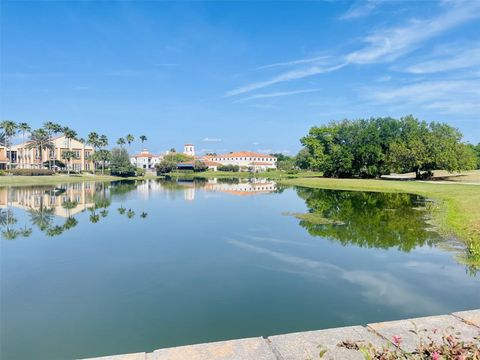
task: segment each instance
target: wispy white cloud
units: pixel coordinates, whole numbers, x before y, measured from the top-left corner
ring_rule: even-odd
[[[202,142],[220,142],[223,140],[219,138],[214,138],[206,137],[202,139]]]
[[[309,58],[274,64],[264,66],[263,68],[282,66],[296,66],[297,68],[283,72],[269,79],[254,82],[228,91],[224,96],[229,97],[244,94],[281,83],[293,81],[336,71],[350,64],[369,64],[390,62],[408,54],[422,46],[428,41],[447,32],[452,29],[473,19],[480,18],[480,1],[448,1],[441,4],[442,8],[440,13],[425,19],[411,19],[402,25],[378,29],[365,37],[363,41],[364,45],[358,49],[336,57],[325,57]],[[409,72],[416,73],[436,72],[454,68],[466,67],[478,62],[478,53],[474,50],[450,59],[438,60],[432,60],[409,68]],[[264,97],[285,96],[289,92],[278,92],[269,94],[258,94],[241,99],[236,102],[248,101]],[[360,16],[360,8],[352,8],[350,13],[345,14],[346,18]],[[377,0],[370,3],[364,3],[365,11],[378,5]],[[390,78],[384,77],[379,81],[386,81]],[[314,63],[321,60],[321,64]]]
[[[407,25],[384,29],[380,29],[369,35],[364,40],[366,46],[347,55],[346,60],[351,63],[362,64],[391,61],[417,48],[423,42],[441,34],[467,21],[480,17],[480,1],[463,2],[455,3],[439,15],[431,18],[422,20],[414,19],[410,20]]]
[[[301,59],[285,62],[280,62],[262,66],[256,68],[256,70],[268,69],[269,68],[288,66],[303,64],[310,63],[316,63],[323,62],[328,59],[332,57],[330,56],[320,56],[316,57],[303,59]]]
[[[476,44],[474,45],[469,45],[469,47],[464,49],[447,48],[440,53],[436,54],[430,59],[407,67],[404,71],[415,74],[423,74],[434,73],[480,66],[480,46]]]
[[[241,103],[257,99],[273,98],[277,97],[281,97],[299,94],[306,93],[317,92],[321,90],[319,89],[305,89],[301,90],[288,91],[280,92],[268,93],[258,94],[254,95],[234,101],[234,103]]]
[[[424,81],[393,88],[362,89],[361,92],[364,97],[375,102],[380,103],[397,104],[408,107],[412,105],[420,106],[426,109],[434,109],[441,113],[474,114],[480,112],[480,79],[469,79],[467,80],[450,80]]]
[[[263,81],[253,83],[239,88],[228,91],[226,94],[227,97],[231,96],[238,95],[270,86],[275,84],[299,79],[319,74],[331,72],[337,70],[346,65],[345,63],[337,65],[322,67],[324,66],[314,66],[285,72],[271,79]]]
[[[381,1],[379,0],[369,0],[365,1],[357,1],[352,5],[350,7],[343,15],[338,18],[341,20],[349,20],[358,18],[366,16],[370,14],[380,5]]]

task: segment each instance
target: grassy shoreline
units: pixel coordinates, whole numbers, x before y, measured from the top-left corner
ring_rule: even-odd
[[[312,178],[310,179],[301,178],[280,180],[280,184],[305,187],[341,190],[383,192],[401,192],[421,195],[436,201],[433,213],[435,223],[443,235],[455,237],[468,245],[473,243],[480,244],[480,186],[455,183],[436,183],[411,181],[348,179]]]

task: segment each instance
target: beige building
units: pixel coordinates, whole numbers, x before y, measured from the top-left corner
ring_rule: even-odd
[[[66,160],[62,159],[63,152],[68,151],[72,151],[76,154],[76,158],[70,160],[70,169],[74,171],[88,171],[93,170],[93,162],[90,158],[94,151],[93,147],[84,144],[74,139],[68,139],[64,136],[58,136],[51,139],[54,146],[53,150],[42,150],[42,158],[40,158],[40,150],[37,148],[29,148],[28,146],[30,142],[14,145],[11,147],[12,155],[12,165],[16,168],[21,168],[25,169],[34,168],[44,168],[44,162],[57,160],[68,165]]]
[[[239,152],[233,152],[225,154],[219,155],[206,156],[203,158],[207,161],[211,161],[223,165],[234,165],[239,166],[242,170],[261,171],[265,171],[268,169],[277,169],[277,159],[270,155],[253,152],[245,151]]]
[[[9,161],[9,160],[7,157],[7,152],[5,147],[4,146],[0,146],[0,170],[5,170]]]

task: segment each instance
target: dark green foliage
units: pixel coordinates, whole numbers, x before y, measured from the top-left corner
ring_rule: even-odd
[[[114,148],[111,152],[111,159],[110,163],[111,175],[116,176],[124,177],[135,176],[135,168],[130,162],[129,156],[127,150],[123,148]]]
[[[203,172],[207,170],[208,168],[208,166],[202,161],[198,161],[198,160],[194,162],[194,172]]]
[[[163,160],[171,161],[176,163],[193,161],[193,157],[180,153],[173,152],[164,156]]]
[[[177,167],[177,162],[175,161],[170,160],[166,159],[163,159],[161,162],[156,165],[157,172],[163,174],[169,173],[176,169]]]
[[[310,164],[309,159],[311,156],[310,152],[309,152],[308,148],[304,147],[298,153],[295,158],[295,166],[299,168],[299,169],[306,170],[310,169]]]
[[[240,167],[237,165],[219,165],[217,169],[218,171],[233,172],[238,172],[240,171]]]
[[[13,170],[8,170],[7,173],[17,176],[46,176],[53,175],[55,172],[53,170],[45,169],[11,169]]]
[[[457,129],[445,124],[433,122],[429,124],[410,115],[399,120],[391,118],[373,118],[366,120],[344,120],[340,122],[333,122],[328,125],[312,128],[307,136],[302,138],[301,142],[305,147],[297,157],[297,164],[301,167],[305,167],[306,161],[311,169],[321,171],[328,177],[362,177],[366,178],[377,177],[393,172],[415,172],[418,179],[424,174],[429,174],[436,169],[443,169],[448,171],[467,170],[473,168],[475,162],[472,150],[468,146],[461,142],[462,135]]]
[[[293,170],[296,166],[295,162],[295,158],[291,157],[281,153],[280,153],[269,154],[277,158],[277,168],[280,170],[289,171]]]

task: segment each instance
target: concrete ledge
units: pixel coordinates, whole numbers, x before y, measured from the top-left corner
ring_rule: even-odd
[[[208,360],[212,359],[225,360],[248,360],[252,359],[261,360],[277,360],[264,338],[248,338],[246,339],[234,340],[184,346],[155,350],[151,356],[149,355],[148,360]]]
[[[453,315],[467,323],[475,326],[480,327],[480,309],[478,310],[474,310],[458,312],[453,313]]]
[[[369,324],[367,328],[361,326],[357,326],[302,332],[272,336],[266,339],[262,338],[250,338],[168,348],[156,350],[151,353],[138,353],[100,357],[89,360],[300,360],[319,359],[320,349],[328,349],[322,359],[363,360],[363,356],[358,350],[336,346],[340,343],[345,342],[360,344],[365,343],[370,343],[379,348],[391,344],[392,336],[401,336],[402,340],[400,347],[403,351],[412,352],[417,346],[420,338],[411,331],[416,330],[424,339],[428,335],[435,341],[440,342],[444,333],[455,334],[459,333],[460,339],[464,341],[471,341],[480,336],[480,309],[476,310],[457,312],[451,315],[434,316],[403,320]]]
[[[385,340],[374,333],[361,326],[347,327],[305,332],[294,333],[269,337],[273,348],[277,350],[280,355],[282,360],[294,360],[319,359],[319,353],[321,349],[327,349],[327,351],[322,359],[357,359],[362,360],[364,358],[358,350],[349,349],[342,347],[336,345],[344,341],[369,344],[370,343],[377,346],[385,345]]]

